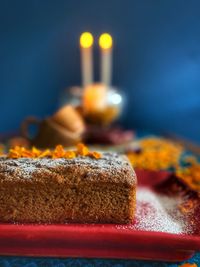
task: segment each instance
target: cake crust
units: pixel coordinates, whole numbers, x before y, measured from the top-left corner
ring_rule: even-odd
[[[128,223],[133,220],[135,208],[136,182],[136,176],[126,157],[113,153],[102,153],[102,157],[99,159],[81,156],[71,159],[59,158],[55,159],[49,158],[27,158],[11,159],[4,157],[0,158],[0,221],[5,222],[36,223],[62,223],[69,222],[92,223]]]

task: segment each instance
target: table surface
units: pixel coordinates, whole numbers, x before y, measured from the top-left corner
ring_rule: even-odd
[[[142,267],[140,266],[149,267],[168,267],[166,266],[173,267],[177,267],[181,265],[183,263],[174,263],[154,262],[150,261],[130,260],[118,260],[94,259],[77,259],[69,258],[65,259],[55,258],[44,258],[12,257],[0,257],[0,267],[56,267],[110,267]],[[196,253],[194,257],[187,261],[188,262],[197,264],[197,266],[200,266],[200,253]]]

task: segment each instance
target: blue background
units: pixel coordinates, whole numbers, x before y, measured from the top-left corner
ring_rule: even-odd
[[[168,131],[175,132],[200,142],[200,5],[200,1],[190,0],[103,0],[99,1],[89,0],[58,0],[28,0],[0,0],[0,132],[12,131],[18,128],[22,119],[30,114],[42,117],[49,115],[55,110],[58,104],[60,95],[64,89],[72,85],[80,85],[80,59],[78,42],[80,33],[84,31],[91,31],[96,38],[103,32],[110,32],[114,39],[114,71],[113,84],[122,88],[129,98],[127,113],[123,121],[125,127],[136,127],[156,131]],[[96,62],[96,79],[98,79],[98,62]],[[98,48],[96,43],[95,53],[98,61]]]

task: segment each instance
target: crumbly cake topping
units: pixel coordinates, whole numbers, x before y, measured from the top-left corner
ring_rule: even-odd
[[[103,180],[107,182],[109,181],[107,176],[113,175],[115,181],[118,182],[123,181],[121,182],[135,183],[135,175],[129,163],[126,158],[115,153],[103,152],[105,153],[101,153],[101,158],[97,159],[91,158],[92,157],[79,156],[70,159],[64,158],[56,158],[54,159],[46,157],[47,158],[23,158],[13,159],[5,157],[0,158],[0,179],[15,179],[17,178],[27,180],[33,179],[36,177],[40,177],[41,180],[43,177],[47,177],[58,176],[63,179],[67,179],[70,177],[78,176],[83,177],[80,179],[88,179],[96,181],[101,181]]]

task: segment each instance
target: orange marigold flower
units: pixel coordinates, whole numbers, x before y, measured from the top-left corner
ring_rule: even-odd
[[[3,144],[0,144],[0,154],[1,156],[5,154],[4,153],[5,148]]]
[[[88,155],[88,156],[96,159],[100,159],[102,157],[101,153],[94,151],[93,152],[89,152]]]
[[[66,151],[65,154],[65,158],[67,159],[71,159],[76,157],[76,153],[73,151]]]
[[[186,201],[185,202],[178,206],[179,210],[184,214],[186,214],[192,212],[197,205],[198,204],[196,200],[192,199],[190,199]]]
[[[41,153],[41,151],[35,147],[32,147],[32,151],[31,149],[32,155],[34,157],[39,157]]]
[[[26,148],[17,146],[14,148],[9,150],[8,157],[11,158],[16,159],[24,157],[29,158],[39,158],[50,157],[54,159],[59,158],[64,158],[71,159],[76,157],[77,156],[89,156],[93,158],[97,159],[101,158],[101,154],[97,152],[90,152],[88,148],[88,147],[81,143],[77,145],[77,150],[75,151],[70,150],[68,151],[65,150],[62,145],[57,145],[53,151],[51,151],[47,149],[43,151],[38,149],[34,147],[33,146],[31,150]]]
[[[173,168],[178,168],[176,167],[180,165],[179,164],[180,157],[183,152],[183,148],[179,145],[163,138],[156,138],[148,137],[150,138],[145,138],[139,141],[139,150],[135,150],[129,151],[128,150],[127,155],[131,163],[134,167],[143,169],[152,170],[157,170]]]
[[[52,158],[60,158],[65,157],[65,151],[62,145],[57,145],[55,149],[52,154]]]
[[[15,147],[14,148],[9,150],[8,158],[9,157],[10,158],[16,159],[24,156],[21,154],[26,150],[22,147],[17,146]]]
[[[26,150],[22,151],[22,152],[20,156],[22,157],[29,158],[33,158],[34,156],[32,152],[27,150]]]
[[[77,145],[77,154],[81,156],[87,156],[89,152],[89,151],[88,147],[81,143],[80,143],[78,144]]]
[[[20,154],[16,151],[14,149],[10,149],[9,152],[8,157],[11,158],[16,159],[20,157]]]
[[[38,157],[40,158],[47,157],[51,156],[51,152],[48,148],[47,150],[42,151]]]
[[[181,265],[178,266],[181,267],[198,267],[196,263],[185,263]]]

